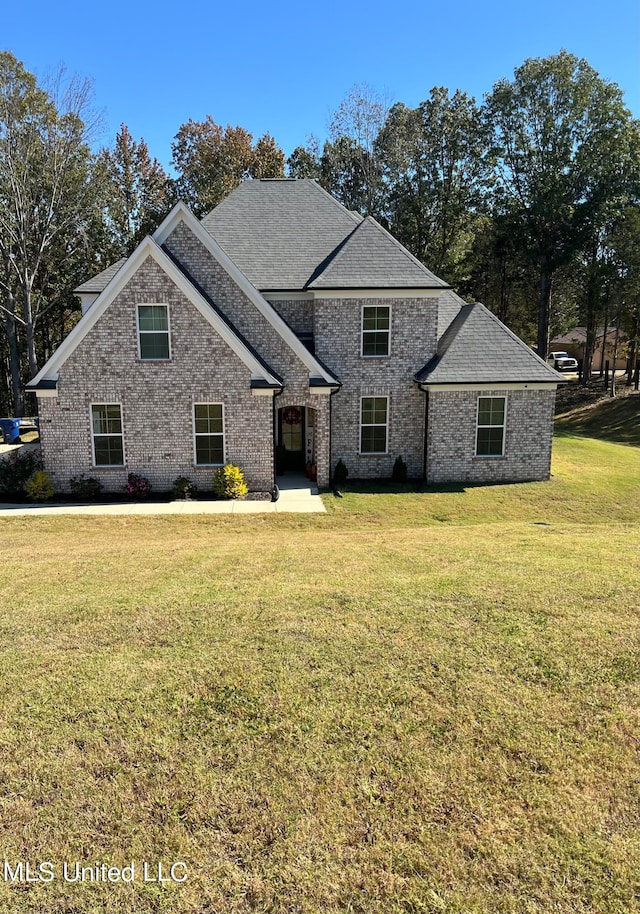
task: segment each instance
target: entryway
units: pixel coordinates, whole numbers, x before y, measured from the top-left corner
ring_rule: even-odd
[[[316,417],[316,409],[302,405],[290,405],[278,408],[276,435],[276,476],[300,474],[301,481],[308,480],[315,482],[316,474],[316,443],[315,439]]]

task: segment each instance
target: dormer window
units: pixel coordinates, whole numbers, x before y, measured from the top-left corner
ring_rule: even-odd
[[[390,355],[390,306],[363,306],[362,311],[362,357],[384,357]]]
[[[144,304],[137,307],[139,359],[144,360],[157,361],[170,360],[170,350],[169,325],[168,304]]]

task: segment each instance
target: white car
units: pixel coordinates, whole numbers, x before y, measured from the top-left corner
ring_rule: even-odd
[[[569,356],[567,352],[563,351],[550,352],[548,361],[553,363],[554,368],[559,371],[576,371],[578,368],[578,364],[576,359]]]

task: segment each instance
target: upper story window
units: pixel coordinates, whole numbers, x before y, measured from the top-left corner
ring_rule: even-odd
[[[476,445],[476,456],[504,456],[504,439],[506,408],[506,397],[478,397],[478,403]]]
[[[170,346],[168,304],[152,304],[150,305],[139,305],[137,310],[138,328],[139,356],[141,360],[170,360]]]
[[[122,412],[121,404],[92,404],[91,409],[91,429],[94,465],[97,467],[102,466],[124,466],[124,450]]]
[[[362,306],[362,356],[371,357],[383,357],[390,355],[390,306]]]

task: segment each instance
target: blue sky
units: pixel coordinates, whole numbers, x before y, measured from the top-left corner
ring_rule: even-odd
[[[220,124],[242,125],[257,137],[268,130],[288,154],[310,134],[325,139],[329,117],[354,83],[365,83],[394,100],[413,106],[426,98],[433,85],[464,90],[480,99],[503,76],[509,78],[526,57],[544,57],[563,48],[587,60],[603,77],[619,84],[634,115],[640,117],[640,6],[636,0],[540,0],[523,4],[515,0],[460,0],[450,5],[402,0],[396,2],[324,0],[322,4],[275,4],[202,2],[174,3],[113,0],[108,5],[73,1],[25,0],[4,6],[2,20],[2,48],[13,52],[39,78],[62,63],[69,71],[93,79],[96,106],[104,112],[103,145],[110,145],[121,122],[126,123],[135,138],[145,137],[153,156],[169,167],[171,141],[182,123],[210,115]]]

